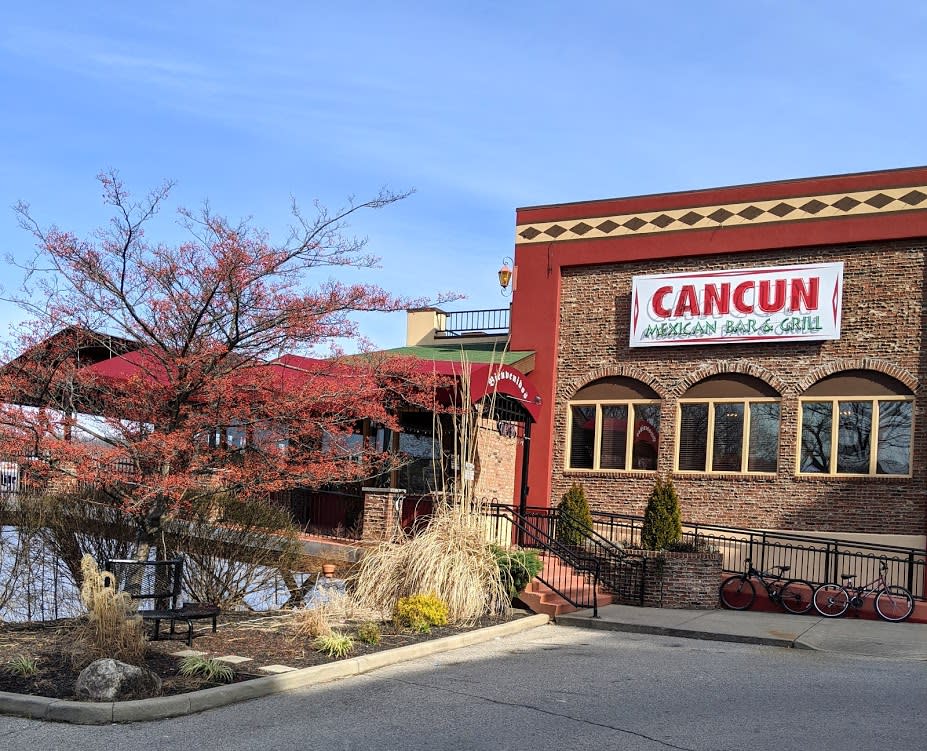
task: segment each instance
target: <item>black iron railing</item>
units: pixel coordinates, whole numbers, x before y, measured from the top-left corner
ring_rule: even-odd
[[[869,581],[878,575],[879,560],[884,559],[888,566],[886,578],[889,583],[904,585],[918,599],[925,600],[925,578],[927,574],[927,550],[777,531],[769,531],[705,524],[683,522],[683,540],[698,545],[711,545],[723,554],[724,571],[738,572],[744,570],[744,561],[750,557],[757,568],[765,570],[778,565],[790,566],[789,576],[807,579],[816,584],[839,581],[842,574],[857,574],[857,581]],[[592,511],[593,529],[605,539],[630,547],[639,547],[643,518],[631,515]],[[529,513],[546,511],[546,509],[529,509]]]
[[[564,565],[548,565],[536,578],[558,595],[577,608],[592,608],[594,617],[598,617],[598,589],[601,582],[601,564],[598,558],[572,546],[564,545],[551,535],[548,527],[543,524],[543,519],[523,516],[512,506],[500,504],[490,504],[485,507],[485,512],[495,523],[492,539],[501,539],[503,531],[502,524],[509,525],[522,546],[536,549],[545,554],[556,557]]]
[[[621,544],[604,536],[583,521],[562,510],[554,509],[528,508],[527,513],[528,519],[537,526],[546,530],[551,537],[560,540],[564,539],[558,528],[567,524],[574,533],[568,536],[574,539],[573,545],[587,555],[595,557],[600,563],[600,574],[604,587],[616,597],[617,601],[627,604],[643,605],[645,590],[644,585],[647,562],[645,558],[628,553]]]
[[[504,335],[509,333],[510,312],[509,308],[450,312],[445,315],[443,330],[435,331],[435,337],[452,337],[484,335]]]

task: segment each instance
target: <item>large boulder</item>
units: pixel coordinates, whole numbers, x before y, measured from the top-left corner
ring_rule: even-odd
[[[78,699],[88,701],[123,701],[155,697],[161,694],[162,683],[159,676],[147,669],[125,663],[109,658],[95,660],[81,672],[77,680],[75,690]]]

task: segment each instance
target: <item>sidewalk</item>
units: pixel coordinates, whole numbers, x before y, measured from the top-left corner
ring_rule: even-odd
[[[616,605],[599,607],[599,618],[593,619],[591,610],[582,610],[558,616],[555,623],[562,625],[720,641],[727,641],[816,650],[864,656],[927,661],[927,625],[920,623],[894,623],[864,619],[851,616],[833,619],[810,615],[750,611],[665,609]]]

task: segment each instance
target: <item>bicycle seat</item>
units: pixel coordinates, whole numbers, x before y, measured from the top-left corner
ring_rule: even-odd
[[[856,575],[854,574],[842,574],[841,577],[844,580],[850,580],[854,579]]]
[[[778,566],[776,567],[781,573],[785,573],[789,571],[791,567],[786,565],[787,566]]]

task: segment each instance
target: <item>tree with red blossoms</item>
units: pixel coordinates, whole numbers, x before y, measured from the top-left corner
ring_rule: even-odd
[[[353,313],[397,311],[424,302],[398,298],[371,284],[344,284],[326,277],[334,269],[373,269],[378,260],[365,253],[365,241],[347,235],[347,221],[357,211],[386,207],[408,195],[383,191],[373,199],[330,212],[318,204],[310,218],[293,205],[293,224],[286,242],[277,243],[248,223],[233,223],[209,210],[179,212],[189,240],[176,246],[150,241],[145,232],[169,197],[169,183],[140,200],[133,200],[114,171],[99,175],[105,201],[114,213],[108,226],[85,240],[55,227],[43,228],[25,203],[16,207],[21,224],[37,238],[37,256],[25,266],[26,280],[15,301],[33,317],[16,348],[20,354],[0,371],[0,458],[19,460],[28,483],[64,492],[94,486],[138,522],[141,555],[158,540],[165,521],[215,493],[231,493],[240,498],[261,498],[285,489],[355,482],[389,469],[399,459],[356,437],[356,426],[364,420],[397,430],[397,410],[415,402],[431,406],[435,386],[415,373],[411,362],[374,356],[319,357],[321,346],[358,336]]]

